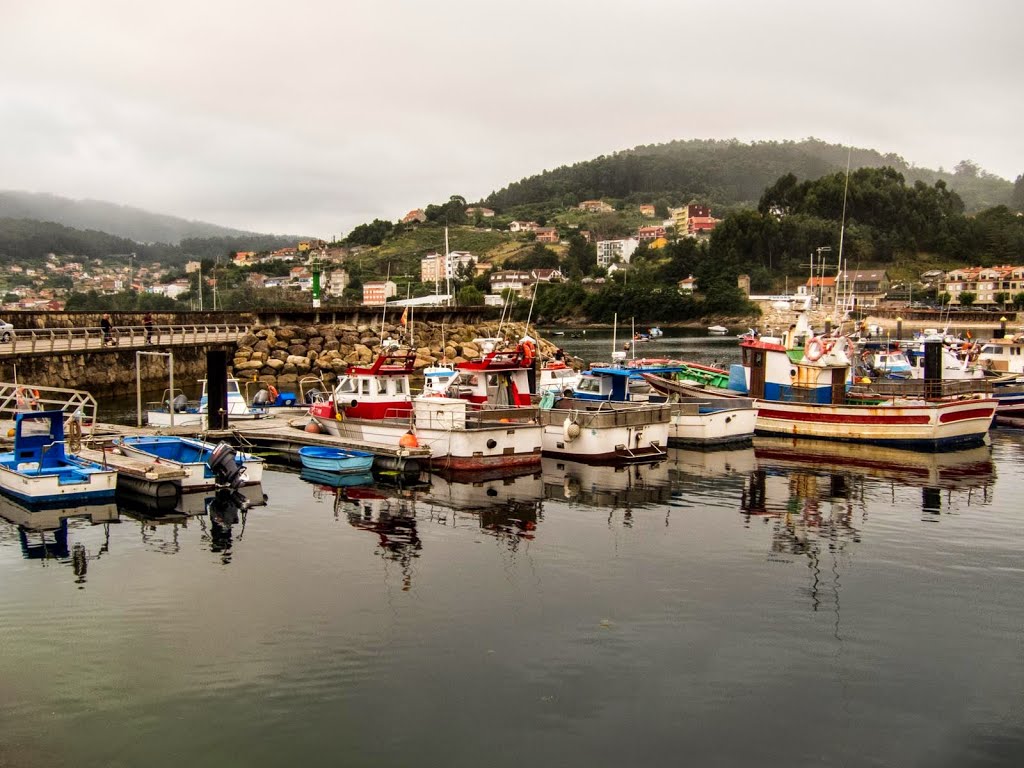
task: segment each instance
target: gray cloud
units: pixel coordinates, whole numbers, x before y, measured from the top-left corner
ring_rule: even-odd
[[[970,9],[948,1],[862,2],[854,6],[796,0],[768,4],[744,2],[527,0],[501,5],[458,0],[435,4],[398,0],[363,3],[180,2],[162,6],[105,0],[90,3],[7,0],[5,46],[0,49],[0,187],[108,200],[242,228],[330,236],[375,217],[396,219],[408,209],[460,193],[473,200],[526,175],[633,146],[685,138],[798,139],[810,136],[899,154],[917,165],[950,168],[964,158],[1011,180],[1024,170],[1024,149],[1014,134],[1024,109],[1015,91],[1023,57],[1013,38],[1024,14],[1017,4],[995,0]]]

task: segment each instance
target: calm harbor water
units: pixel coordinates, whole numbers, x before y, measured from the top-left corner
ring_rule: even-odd
[[[545,459],[537,472],[495,479],[422,476],[400,487],[382,484],[330,487],[284,468],[265,473],[265,503],[231,519],[233,508],[202,496],[186,498],[180,510],[155,511],[128,501],[90,509],[62,524],[55,513],[28,513],[0,496],[0,764],[0,766],[243,766],[315,765],[579,766],[668,765],[1024,765],[1024,504],[1024,431],[994,430],[992,446],[951,454],[927,454],[786,440],[758,440],[753,448],[705,453],[674,449],[660,464],[616,470]],[[644,345],[648,358],[692,350],[691,359],[728,360],[736,344],[676,339]],[[567,340],[568,350],[596,360],[607,339],[587,340],[594,354]]]

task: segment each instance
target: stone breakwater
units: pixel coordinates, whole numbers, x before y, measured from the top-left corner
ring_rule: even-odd
[[[427,323],[415,323],[414,338],[400,325],[310,325],[254,326],[249,334],[239,340],[231,363],[236,378],[247,381],[257,381],[281,391],[298,391],[300,381],[318,379],[329,385],[333,384],[349,365],[368,365],[378,356],[384,344],[398,342],[416,350],[416,371],[443,361],[455,363],[483,356],[482,344],[473,340],[501,336],[513,343],[524,335],[523,324],[507,324],[500,328],[497,324],[441,326]],[[541,359],[551,356],[557,347],[544,339],[539,341],[539,354]]]

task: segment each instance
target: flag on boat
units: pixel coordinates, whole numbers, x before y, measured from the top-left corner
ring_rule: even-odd
[[[403,327],[407,327],[408,313],[409,309],[406,306],[399,321]]]

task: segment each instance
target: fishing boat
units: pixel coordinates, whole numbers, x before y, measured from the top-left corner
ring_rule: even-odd
[[[551,389],[540,393],[539,410],[533,407],[536,393],[530,390],[529,369],[518,351],[493,351],[478,361],[466,361],[457,365],[459,374],[451,383],[446,393],[448,397],[464,400],[476,408],[527,408],[543,427],[542,452],[549,456],[572,456],[578,460],[604,463],[650,461],[662,458],[668,441],[669,410],[627,402],[590,402],[561,396],[564,390]]]
[[[208,380],[201,379],[202,394],[198,401],[191,401],[182,393],[176,393],[166,390],[159,402],[148,404],[145,411],[147,424],[153,427],[184,426],[204,425],[207,421],[208,407]],[[227,413],[229,420],[261,419],[269,416],[270,412],[266,403],[248,404],[242,392],[238,380],[233,377],[227,377]]]
[[[666,409],[669,414],[667,442],[661,445],[683,446],[688,445],[708,447],[749,442],[753,435],[756,421],[757,405],[749,398],[728,398],[714,397],[707,394],[697,397],[673,387],[674,383],[664,377],[679,372],[683,368],[670,361],[655,363],[648,361],[635,361],[627,367],[593,368],[584,374],[574,396],[581,400],[657,405]]]
[[[1024,334],[1019,334],[990,339],[981,345],[978,361],[986,370],[996,374],[1009,374],[1024,375]]]
[[[663,337],[664,334],[661,328],[656,326],[649,328],[648,333],[650,338],[654,339]]]
[[[415,368],[416,355],[414,350],[394,346],[383,349],[370,365],[350,365],[340,379],[334,390],[334,410],[346,418],[375,420],[385,418],[408,416],[412,410],[412,389],[410,377]]]
[[[580,373],[563,360],[552,359],[545,362],[540,366],[537,387],[538,393],[553,392],[560,394],[571,394],[579,382]]]
[[[341,474],[360,473],[368,472],[372,468],[374,460],[374,453],[350,449],[327,446],[303,446],[298,452],[303,468]]]
[[[333,401],[313,404],[308,413],[325,433],[348,440],[390,446],[413,445],[430,449],[430,468],[460,471],[536,464],[540,458],[540,429],[531,412],[502,407],[483,409],[479,406],[486,400],[486,384],[480,403],[472,404],[463,399],[448,396],[460,376],[450,377],[447,390],[426,392],[413,398],[409,380],[415,361],[415,353],[410,350],[385,349],[369,367],[351,366],[336,386]],[[482,379],[486,381],[488,365],[509,369],[514,352],[492,351],[485,356],[489,364],[477,366]],[[508,391],[495,395],[495,403],[530,405],[527,388],[525,396],[507,400]]]
[[[12,451],[0,453],[0,490],[28,504],[51,504],[55,502],[70,502],[93,503],[112,499],[115,494],[118,474],[116,470],[81,458],[65,449],[80,438],[80,426],[73,416],[69,422],[70,440],[65,439],[63,410],[16,412],[14,420],[14,445]]]
[[[728,328],[720,325],[712,325],[707,328],[708,333],[712,335],[726,335],[728,332]]]
[[[902,448],[940,450],[982,444],[993,421],[998,401],[974,390],[973,382],[943,382],[938,371],[924,380],[873,382],[869,391],[847,386],[855,346],[847,337],[830,338],[810,337],[801,349],[790,349],[780,338],[747,336],[741,341],[742,361],[731,373],[729,387],[732,393],[752,397],[759,402],[756,434],[794,436],[850,442],[863,442]],[[705,387],[704,393],[718,391]]]
[[[192,438],[166,435],[156,436],[122,436],[114,441],[114,449],[123,455],[168,465],[181,469],[185,475],[169,480],[183,492],[214,488],[223,483],[212,460],[219,445]],[[243,471],[242,484],[259,484],[262,480],[265,463],[263,458],[247,453],[237,452],[234,459]],[[127,488],[144,493],[150,490],[145,479],[136,478],[122,473],[118,483]]]

